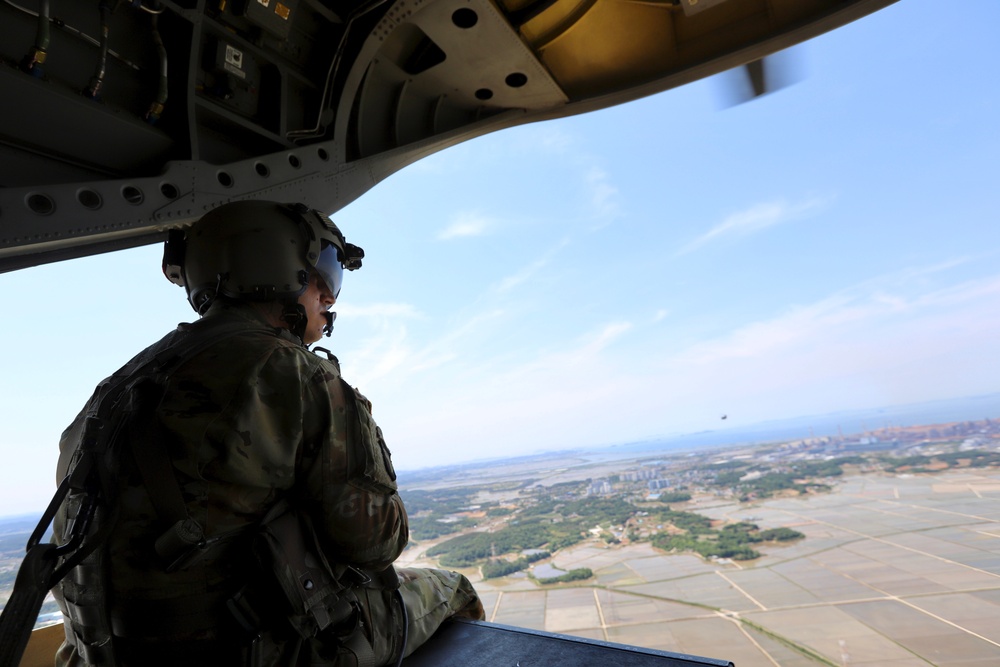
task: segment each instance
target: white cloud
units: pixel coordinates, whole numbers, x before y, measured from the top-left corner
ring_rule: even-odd
[[[628,322],[618,322],[608,324],[595,336],[583,346],[578,349],[575,356],[579,358],[584,359],[595,356],[627,332],[632,329],[632,324]]]
[[[506,386],[515,382],[525,383],[537,388],[555,383],[562,386],[569,377],[571,382],[576,382],[581,373],[586,376],[593,371],[594,365],[600,362],[601,353],[634,327],[630,322],[612,322],[579,338],[575,343],[567,348],[545,354],[510,369],[503,377],[499,386]]]
[[[497,286],[495,290],[499,293],[504,293],[526,282],[548,263],[547,259],[542,258],[524,267],[515,273],[503,278]]]
[[[544,268],[549,265],[555,255],[570,243],[569,238],[564,238],[547,251],[538,259],[523,267],[514,273],[505,277],[496,285],[494,289],[496,293],[505,293],[522,284],[528,281],[537,274]]]
[[[473,332],[484,327],[488,327],[497,320],[502,318],[507,312],[499,308],[495,308],[488,311],[478,313],[466,319],[458,326],[454,328],[442,337],[433,342],[428,348],[431,349],[438,349],[440,348],[451,349],[457,341],[469,335]]]
[[[532,132],[528,133],[529,145],[527,146],[531,151],[535,151],[540,147],[550,153],[561,154],[569,150],[576,142],[575,136],[560,129],[555,124],[546,124],[538,126],[532,126]]]
[[[930,278],[967,264],[978,258],[972,257],[960,257],[943,261],[932,265],[907,267],[890,274],[878,275],[855,286],[855,290],[862,291],[869,288],[873,290],[904,287],[908,285],[928,285]]]
[[[836,295],[807,306],[800,306],[772,319],[749,323],[713,340],[696,343],[679,355],[678,360],[699,364],[712,364],[735,358],[748,358],[766,355],[779,348],[786,347],[807,338],[812,334],[848,320],[861,318],[863,314],[854,300],[844,295]]]
[[[339,313],[356,319],[365,318],[381,319],[386,318],[408,318],[421,316],[418,310],[411,304],[399,303],[374,303],[367,305],[346,304],[335,308]]]
[[[481,331],[495,329],[495,323],[506,315],[504,310],[496,308],[469,316],[436,337],[421,340],[419,333],[412,339],[406,326],[397,319],[384,318],[378,321],[372,333],[364,338],[364,345],[359,349],[350,351],[347,357],[352,360],[352,366],[362,370],[358,377],[367,385],[381,379],[389,379],[391,384],[401,386],[412,381],[413,377],[434,370],[441,372],[443,367],[459,362],[469,363],[468,344],[463,348],[463,340],[474,339]]]
[[[375,380],[398,372],[413,354],[405,321],[424,319],[424,315],[409,303],[374,303],[366,305],[356,305],[352,303],[337,308],[338,315],[353,322],[352,329],[364,326],[371,329],[361,338],[361,347],[344,352],[342,358],[349,361],[351,372],[347,373],[353,382],[365,387]]]
[[[971,301],[980,302],[987,297],[1000,295],[1000,276],[991,276],[991,277],[968,281],[930,292],[919,297],[913,301],[913,305],[918,307],[939,306],[948,306],[966,303]],[[1000,313],[992,310],[979,314],[983,320],[995,320]]]
[[[796,203],[789,203],[783,200],[758,204],[730,215],[712,229],[680,248],[674,255],[678,256],[689,253],[709,243],[728,238],[745,236],[756,233],[777,225],[796,220],[817,212],[828,205],[829,200],[815,198]]]
[[[913,296],[890,292],[887,288],[875,286],[872,281],[844,290],[811,304],[793,308],[776,317],[747,324],[713,340],[697,343],[678,356],[678,360],[699,364],[713,364],[731,359],[763,357],[796,346],[806,346],[815,349],[822,344],[836,344],[845,330],[856,336],[868,331],[873,336],[877,335],[876,327],[887,327],[902,331],[908,318],[933,317],[940,312],[951,312],[954,307],[982,301],[1000,295],[1000,276],[991,276],[921,293]],[[985,327],[988,322],[995,322],[1000,314],[975,310],[971,316]],[[963,320],[957,317],[951,321],[954,326],[975,327],[976,323]],[[926,271],[907,271],[912,276],[923,275]],[[885,279],[894,282],[898,276],[890,276]]]
[[[602,442],[608,435],[589,434],[582,441],[578,431],[581,423],[603,428],[604,419],[581,419],[581,415],[600,414],[623,398],[612,362],[607,358],[606,351],[620,341],[633,327],[631,323],[620,321],[603,324],[557,351],[536,353],[533,358],[522,361],[524,353],[495,357],[475,367],[461,365],[459,373],[440,374],[441,370],[420,376],[421,392],[415,393],[402,387],[409,399],[394,406],[392,429],[408,436],[394,452],[404,468],[428,464],[426,451],[441,457],[444,447],[450,447],[447,456],[453,460],[507,455],[524,450]],[[466,449],[473,444],[478,448],[474,451]]]
[[[605,170],[593,165],[584,176],[591,193],[591,203],[594,214],[603,218],[613,218],[620,215],[620,206],[618,200],[619,189],[610,182],[610,176]],[[602,223],[606,224],[610,220],[603,220]]]
[[[437,236],[438,240],[448,240],[456,238],[479,236],[486,234],[494,225],[493,221],[477,213],[469,212],[463,212],[456,215],[452,223],[447,227],[439,232]]]
[[[363,350],[359,356],[369,370],[361,379],[367,384],[379,378],[393,373],[412,357],[412,350],[408,342],[407,330],[404,326],[386,332],[380,336],[371,339],[368,346]]]

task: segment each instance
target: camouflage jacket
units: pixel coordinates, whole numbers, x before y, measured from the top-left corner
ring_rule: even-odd
[[[207,538],[239,533],[256,524],[277,501],[285,497],[310,517],[328,561],[381,570],[393,562],[408,542],[408,523],[382,433],[371,417],[371,403],[341,379],[339,366],[308,351],[294,335],[266,324],[251,308],[218,304],[197,322],[177,328],[185,336],[200,336],[221,324],[237,330],[170,372],[152,424],[166,444],[189,516],[202,524]],[[148,602],[178,600],[215,592],[227,594],[253,571],[246,549],[224,549],[192,567],[168,573],[154,556],[153,543],[165,529],[132,458],[129,447],[121,451],[119,516],[105,552],[110,574],[109,602],[115,618],[126,618],[150,609]],[[60,444],[59,479],[67,472],[81,438],[86,417],[100,397],[100,386],[86,407],[64,433]],[[169,350],[173,333],[135,358]],[[56,538],[66,525],[65,508],[56,519]],[[211,639],[211,632],[192,635]],[[132,361],[118,374],[127,373]]]

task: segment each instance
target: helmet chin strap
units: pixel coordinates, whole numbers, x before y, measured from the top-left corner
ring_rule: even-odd
[[[282,318],[288,326],[289,331],[303,340],[307,323],[307,316],[304,307],[296,301],[292,302],[287,302],[282,305]]]

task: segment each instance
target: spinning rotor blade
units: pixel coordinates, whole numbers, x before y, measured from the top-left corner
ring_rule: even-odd
[[[745,103],[782,89],[799,81],[802,77],[799,71],[799,59],[796,53],[789,51],[783,51],[764,58],[753,61],[720,75],[720,90],[721,107],[726,108]]]
[[[758,97],[768,93],[765,65],[765,59],[753,61],[744,66],[744,70],[749,79],[752,90],[753,97]]]

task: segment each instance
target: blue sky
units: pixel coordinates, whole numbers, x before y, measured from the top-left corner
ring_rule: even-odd
[[[341,358],[345,377],[370,397],[400,470],[550,449],[607,444],[803,415],[1000,391],[1000,169],[1000,75],[999,4],[979,1],[946,6],[929,0],[901,0],[899,4],[793,50],[802,81],[751,104],[722,109],[719,81],[710,80],[601,112],[504,131],[443,151],[391,177],[333,218],[367,254],[363,269],[346,277],[334,336],[322,342]],[[57,438],[101,378],[194,312],[159,272],[159,246],[0,275],[6,325],[0,333],[0,454],[8,463],[0,493],[0,516],[41,509],[53,490]]]

